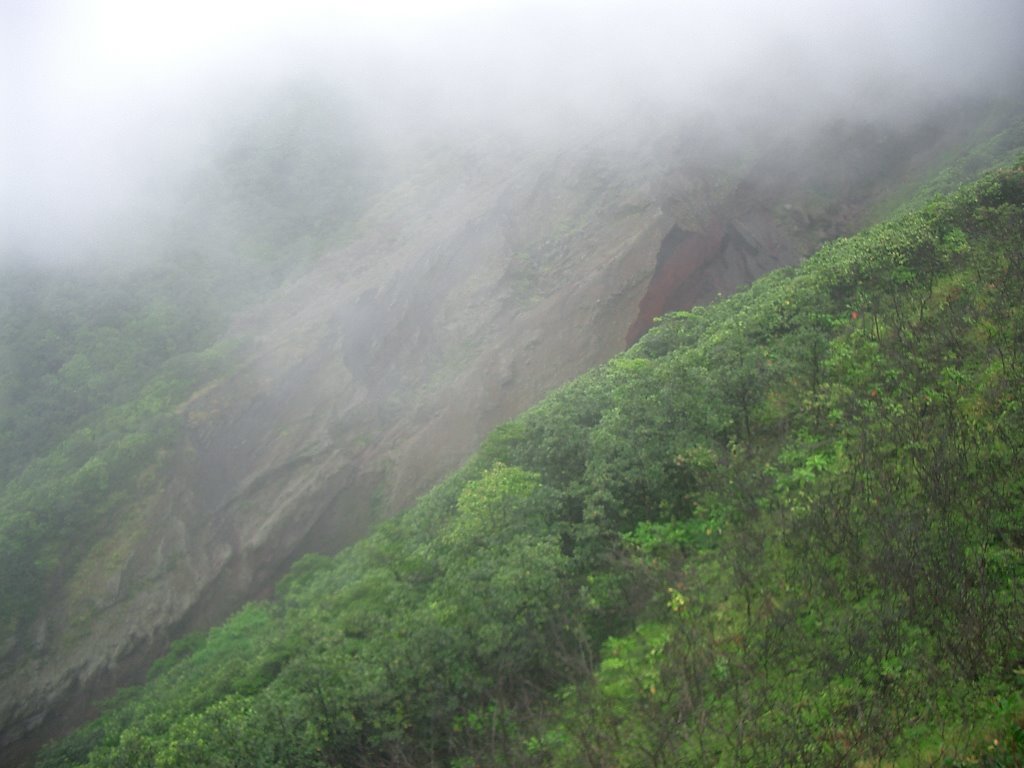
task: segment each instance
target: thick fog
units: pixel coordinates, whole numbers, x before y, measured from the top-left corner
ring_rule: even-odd
[[[683,121],[701,122],[728,138],[792,131],[835,118],[910,121],[939,101],[1013,90],[1021,81],[1024,4],[1016,0],[863,0],[859,2],[720,0],[612,2],[382,1],[373,2],[190,0],[163,3],[126,0],[5,0],[0,6],[0,120],[0,253],[48,259],[83,252],[125,212],[156,208],[238,128],[273,110],[275,95],[292,83],[310,81],[336,90],[356,114],[365,135],[384,148],[413,146],[424,136],[465,145],[498,135],[556,146],[635,142]]]

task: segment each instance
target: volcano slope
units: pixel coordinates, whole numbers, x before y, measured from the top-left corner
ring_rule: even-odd
[[[931,125],[899,135],[868,126],[836,126],[810,141],[773,143],[745,164],[709,159],[682,133],[643,150],[551,152],[508,145],[433,151],[369,197],[340,235],[275,286],[235,309],[224,331],[203,337],[225,358],[191,385],[128,403],[132,415],[148,402],[166,430],[158,445],[130,443],[121,475],[103,474],[95,453],[76,449],[69,482],[75,495],[66,515],[85,505],[93,516],[68,540],[49,541],[41,555],[23,519],[36,508],[29,474],[11,480],[6,494],[4,587],[12,605],[4,629],[0,715],[5,761],[22,760],[46,738],[93,714],[97,697],[140,676],[171,639],[219,621],[252,597],[266,596],[294,559],[309,552],[332,553],[405,507],[468,456],[490,430],[539,400],[544,393],[616,354],[648,328],[655,314],[709,300],[775,267],[799,262],[824,240],[856,228],[875,204],[957,141]],[[46,598],[33,599],[32,583],[47,584]],[[41,526],[70,520],[38,513]]]
[[[699,765],[1020,764],[1024,702],[1020,676],[1024,575],[1022,503],[1024,360],[1024,167],[991,174],[949,198],[824,248],[800,268],[777,271],[730,299],[667,318],[630,349],[494,432],[467,464],[401,516],[334,558],[308,557],[291,570],[271,602],[252,603],[223,626],[178,644],[141,689],[126,694],[101,720],[47,751],[40,765]]]

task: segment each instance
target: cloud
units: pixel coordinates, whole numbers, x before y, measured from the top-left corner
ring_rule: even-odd
[[[60,233],[64,248],[79,248],[86,226],[139,199],[139,179],[185,172],[241,114],[248,114],[276,88],[294,79],[314,78],[342,92],[384,136],[444,129],[460,139],[499,129],[538,140],[578,142],[581,136],[639,130],[706,113],[723,124],[769,130],[837,116],[908,119],[933,101],[1019,83],[1022,61],[1018,36],[1024,25],[1024,6],[1015,0],[912,0],[904,3],[719,0],[612,2],[561,2],[376,0],[372,2],[197,0],[142,2],[127,0],[10,0],[1,8],[4,118],[0,170],[7,243],[47,240],[39,233]]]

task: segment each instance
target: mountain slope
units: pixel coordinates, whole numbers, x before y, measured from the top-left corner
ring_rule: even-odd
[[[731,299],[663,320],[627,353],[583,376],[491,435],[470,462],[400,517],[334,558],[306,557],[279,586],[275,601],[251,604],[221,628],[178,644],[143,688],[125,693],[101,720],[47,751],[40,765],[596,765],[740,764],[851,765],[862,763],[1010,762],[1021,757],[1022,524],[1023,430],[1019,408],[1024,382],[1024,168],[997,172],[924,209],[826,247],[800,268],[774,273]]]
[[[265,596],[293,560],[307,551],[333,553],[408,504],[471,453],[490,429],[635,340],[659,313],[710,300],[777,266],[797,263],[825,239],[854,229],[875,211],[902,199],[901,187],[1008,122],[1005,113],[983,130],[975,113],[943,112],[910,128],[841,124],[794,139],[760,135],[734,146],[694,126],[668,125],[655,143],[621,141],[567,150],[487,136],[457,148],[441,143],[389,153],[371,144],[345,112],[300,92],[232,141],[166,216],[136,221],[107,257],[62,270],[16,266],[0,284],[5,314],[0,422],[6,486],[0,500],[0,675],[0,741],[19,754],[90,714],[98,695],[139,678],[171,638],[215,623],[252,597]],[[967,175],[1020,145],[1011,130],[973,152]],[[142,263],[126,269],[123,253]]]

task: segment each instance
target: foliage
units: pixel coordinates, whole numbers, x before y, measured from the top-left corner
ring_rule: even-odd
[[[169,446],[180,428],[174,409],[200,384],[223,370],[231,350],[214,342],[226,315],[198,285],[204,275],[168,265],[126,270],[98,264],[92,271],[71,267],[57,274],[44,267],[9,266],[0,282],[0,352],[6,363],[0,373],[0,613],[0,635],[5,637],[25,630],[46,593],[58,588],[93,542],[113,525],[120,507],[146,493],[155,475],[142,470],[160,461],[161,450]]]
[[[51,254],[0,254],[0,648],[24,650],[32,646],[33,626],[47,595],[58,594],[75,576],[75,569],[96,543],[131,525],[134,503],[155,491],[163,476],[161,464],[182,428],[179,407],[194,391],[228,370],[238,349],[221,341],[232,313],[253,303],[324,249],[324,242],[338,243],[383,179],[363,129],[345,107],[313,88],[284,87],[273,115],[262,110],[244,130],[223,138],[221,152],[193,174],[183,199],[167,199],[158,214],[126,213],[118,235],[103,239],[104,253],[80,254],[76,261],[50,263]]]

